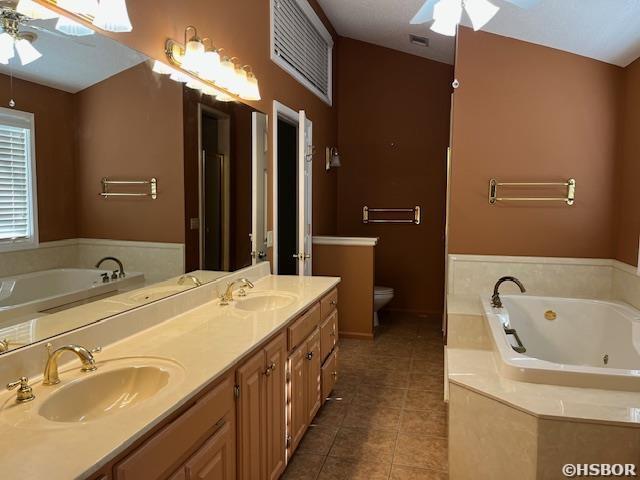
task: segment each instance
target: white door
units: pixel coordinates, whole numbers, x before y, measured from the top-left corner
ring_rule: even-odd
[[[267,253],[267,224],[266,217],[267,199],[266,201],[267,189],[266,185],[267,179],[266,161],[267,149],[267,116],[259,112],[252,112],[252,119],[252,228],[251,238],[252,252],[252,265],[266,260]]]
[[[312,122],[307,118],[304,110],[299,111],[299,120],[298,135],[299,139],[298,152],[298,252],[298,274],[302,276],[308,276],[312,275],[312,261],[311,257],[312,249],[312,164],[313,154],[312,131]]]

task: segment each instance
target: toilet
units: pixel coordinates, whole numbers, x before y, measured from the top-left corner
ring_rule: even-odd
[[[377,327],[379,324],[378,311],[388,304],[393,298],[394,294],[394,289],[389,287],[375,286],[374,289],[374,327]]]

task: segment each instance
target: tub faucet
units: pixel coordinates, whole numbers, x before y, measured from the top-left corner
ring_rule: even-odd
[[[491,301],[491,305],[495,308],[503,308],[502,302],[499,295],[499,288],[502,283],[507,282],[511,282],[516,284],[519,288],[522,293],[526,293],[526,290],[522,283],[515,277],[511,276],[504,276],[499,279],[495,284],[493,293]]]
[[[229,302],[233,301],[233,288],[236,284],[241,283],[243,288],[247,287],[250,288],[255,288],[252,282],[245,278],[240,278],[228,284],[225,292],[220,298],[220,305],[224,306],[229,304]]]
[[[184,284],[187,279],[197,287],[203,285],[202,281],[198,279],[199,278],[194,275],[190,274],[188,274],[181,276],[178,280],[178,285],[182,285]]]
[[[91,351],[79,345],[71,345],[63,346],[52,352],[50,351],[51,347],[51,344],[47,344],[47,348],[49,351],[49,356],[44,370],[43,385],[54,385],[60,383],[58,368],[58,360],[61,355],[67,351],[74,353],[79,357],[82,363],[81,371],[86,372],[95,371],[97,368],[93,354],[101,351],[100,347]]]
[[[119,278],[123,278],[125,277],[125,273],[123,263],[118,259],[115,257],[110,256],[102,258],[99,262],[97,262],[94,268],[99,269],[103,262],[110,260],[113,261],[118,264],[119,268],[118,275]]]

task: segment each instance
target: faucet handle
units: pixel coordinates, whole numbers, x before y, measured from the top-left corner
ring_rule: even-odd
[[[7,390],[11,390],[18,389],[16,400],[17,403],[25,403],[35,399],[32,389],[28,383],[28,378],[23,376],[17,380],[6,385]]]
[[[98,346],[90,350],[90,353],[93,354],[97,354],[102,353],[102,347],[100,346]]]

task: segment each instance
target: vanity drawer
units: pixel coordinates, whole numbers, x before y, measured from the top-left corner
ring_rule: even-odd
[[[312,333],[315,328],[317,328],[320,322],[320,304],[316,304],[300,317],[293,325],[288,328],[288,347],[289,352],[299,345]]]
[[[334,289],[322,298],[321,303],[321,318],[324,319],[332,313],[337,308],[338,302],[338,290]]]
[[[338,337],[338,312],[334,311],[321,325],[320,329],[321,335],[321,358],[323,362],[331,352],[337,343]]]
[[[324,363],[321,370],[322,388],[322,404],[331,393],[338,379],[338,347],[336,347],[334,351]]]
[[[234,397],[232,376],[229,375],[212,390],[200,399],[183,414],[148,440],[130,455],[117,465],[114,470],[116,480],[139,480],[145,478],[165,478],[187,459],[190,454],[209,436],[227,424],[225,418],[228,413],[234,411]]]

